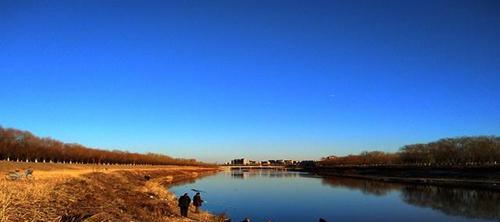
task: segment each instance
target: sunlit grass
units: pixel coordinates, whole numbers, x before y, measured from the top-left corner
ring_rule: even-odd
[[[116,165],[106,166],[63,164],[0,162],[0,172],[2,176],[0,180],[0,222],[15,221],[60,221],[64,211],[83,215],[90,212],[92,216],[88,221],[101,221],[118,217],[122,210],[126,213],[133,214],[138,217],[149,218],[141,221],[219,221],[218,218],[205,212],[196,215],[192,213],[190,219],[180,218],[178,214],[176,197],[166,189],[166,185],[186,179],[191,179],[197,176],[200,169],[196,167],[162,166],[120,166]],[[14,181],[6,179],[4,175],[9,171],[18,170],[21,174],[27,168],[35,170],[32,179],[22,178]],[[95,203],[90,202],[80,203],[88,197],[96,199]],[[145,182],[144,175],[153,174],[153,179]],[[109,203],[121,203],[120,208]],[[93,208],[92,212],[86,209]],[[81,209],[69,209],[76,207]]]
[[[44,221],[57,219],[57,214],[50,207],[49,200],[51,192],[56,185],[63,182],[70,177],[60,177],[62,178],[40,179],[24,179],[13,181],[5,179],[0,180],[0,221],[18,221],[29,218],[30,221],[38,221],[42,220]]]

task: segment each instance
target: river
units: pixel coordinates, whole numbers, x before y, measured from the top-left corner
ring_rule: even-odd
[[[187,191],[193,197],[193,189],[203,190],[202,197],[207,201],[202,208],[216,214],[225,213],[235,222],[241,221],[246,217],[250,218],[252,222],[265,222],[270,220],[274,222],[317,222],[320,217],[325,219],[329,222],[348,221],[402,221],[407,222],[436,221],[455,221],[459,222],[478,221],[500,221],[500,192],[475,189],[389,183],[366,180],[335,177],[327,177],[315,176],[307,173],[276,170],[234,170],[220,173],[198,179],[190,183],[173,186],[170,190],[179,196]]]

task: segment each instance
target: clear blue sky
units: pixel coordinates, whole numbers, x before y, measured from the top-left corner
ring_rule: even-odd
[[[332,154],[341,155],[375,149],[393,152],[404,144],[426,142],[445,137],[500,134],[500,1],[283,1],[264,0],[220,1],[182,0],[174,1],[118,0],[46,1],[0,0],[0,125],[28,130],[36,134],[94,147],[142,152],[159,152],[178,157],[193,157],[208,161],[222,161],[241,156],[257,159],[283,158],[310,159]]]

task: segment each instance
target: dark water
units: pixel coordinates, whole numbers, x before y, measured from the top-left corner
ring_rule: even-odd
[[[297,222],[318,221],[320,216],[330,222],[345,221],[402,221],[406,222],[437,221],[500,221],[500,192],[481,190],[446,187],[398,184],[346,178],[313,176],[306,173],[270,170],[255,170],[251,171],[239,171],[223,172],[215,175],[201,178],[192,183],[175,186],[169,189],[178,195],[188,192],[193,195],[192,188],[206,191],[202,195],[207,202],[203,207],[207,210],[214,213],[227,213],[236,222],[248,217],[254,222],[264,222],[268,220],[275,222]]]

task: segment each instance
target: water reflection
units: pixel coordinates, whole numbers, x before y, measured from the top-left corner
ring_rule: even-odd
[[[238,222],[247,217],[251,217],[253,221],[265,221],[269,219],[273,221],[289,221],[293,222],[316,221],[320,216],[325,218],[329,221],[405,221],[409,222],[430,221],[451,221],[460,222],[493,220],[500,221],[500,191],[435,186],[415,185],[383,182],[379,181],[337,177],[324,177],[306,173],[277,170],[244,170],[228,171],[186,182],[182,185],[173,186],[169,189],[177,194],[181,194],[194,188],[204,190],[204,198],[209,201],[204,205],[205,209],[215,213],[226,213]]]
[[[334,187],[341,187],[353,190],[359,190],[365,194],[371,195],[382,196],[387,195],[389,192],[399,190],[403,187],[401,184],[391,183],[387,183],[378,181],[370,180],[364,180],[348,178],[334,177],[329,177],[327,178],[323,178],[322,181],[323,184],[330,185]]]
[[[358,179],[335,177],[322,178],[322,183],[334,187],[338,187],[358,190],[366,194],[379,196],[383,196],[394,191],[399,191],[401,199],[406,203],[417,206],[431,208],[442,212],[448,215],[459,216],[473,218],[495,220],[500,220],[500,192],[489,190],[483,190],[460,188],[419,185],[410,185]]]
[[[233,170],[225,173],[229,175],[234,179],[248,179],[252,177],[261,177],[280,178],[290,178],[302,176],[298,173],[286,173],[285,174],[283,170],[258,170],[260,169],[254,170],[249,169],[251,170],[244,169],[246,170]]]
[[[432,208],[446,213],[444,214],[462,216],[472,218],[493,219],[500,220],[500,193],[486,190],[475,190],[456,188],[429,186],[405,186],[402,190],[402,199],[407,203],[419,206]]]

